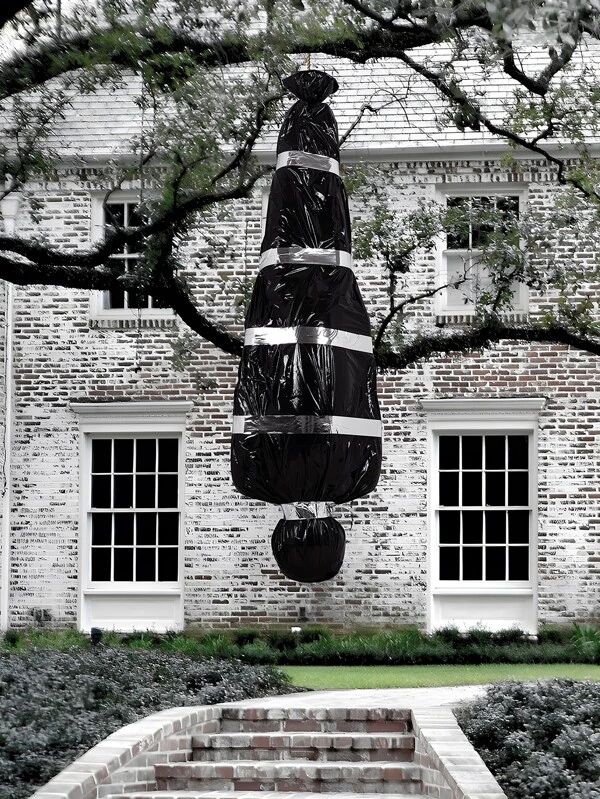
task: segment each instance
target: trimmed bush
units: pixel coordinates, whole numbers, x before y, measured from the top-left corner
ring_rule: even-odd
[[[486,696],[457,713],[461,726],[505,791],[510,799],[597,799],[600,795],[600,688],[597,683],[556,680],[548,682],[499,684],[488,689]]]
[[[159,710],[175,706],[208,704],[289,692],[289,685],[285,676],[270,668],[249,665],[234,661],[197,660],[181,655],[145,650],[145,641],[136,636],[135,646],[115,648],[100,646],[96,649],[72,648],[66,651],[55,651],[32,648],[25,652],[0,653],[0,799],[24,799],[68,764],[118,728]]]
[[[463,634],[454,628],[446,628],[428,636],[413,626],[391,629],[364,629],[351,632],[335,632],[316,625],[307,625],[293,632],[290,628],[246,628],[212,631],[191,630],[185,633],[161,635],[146,633],[125,636],[106,632],[102,638],[105,645],[120,646],[147,651],[156,650],[204,658],[239,659],[249,663],[288,665],[398,665],[512,663],[600,663],[600,630],[590,625],[556,628],[542,628],[538,641],[534,641],[518,629],[502,630],[494,633],[476,628]],[[89,639],[74,631],[34,630],[12,633],[0,641],[0,651],[24,651],[31,646],[63,649],[72,646],[89,647]]]

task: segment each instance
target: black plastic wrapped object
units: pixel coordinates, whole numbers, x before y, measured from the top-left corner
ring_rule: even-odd
[[[245,344],[235,393],[232,445],[232,477],[237,490],[249,497],[282,505],[284,517],[276,526],[272,539],[273,553],[283,574],[299,582],[318,582],[335,577],[343,562],[345,543],[343,527],[330,515],[333,506],[368,494],[377,485],[381,463],[381,427],[370,325],[353,270],[347,196],[339,172],[338,128],[330,106],[322,101],[338,89],[335,79],[323,72],[308,69],[284,79],[284,86],[299,99],[286,113],[278,139],[276,170],[272,181],[258,273],[246,319]]]

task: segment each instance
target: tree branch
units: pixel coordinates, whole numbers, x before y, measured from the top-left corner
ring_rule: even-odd
[[[184,219],[190,214],[213,204],[247,197],[257,181],[270,171],[270,167],[263,167],[233,188],[219,192],[205,193],[193,196],[179,205],[168,210],[154,221],[135,229],[121,228],[98,247],[92,250],[73,252],[60,250],[21,238],[12,236],[0,235],[0,250],[20,255],[37,265],[91,268],[102,264],[124,244],[135,245],[149,236],[163,232]]]
[[[467,330],[448,335],[442,334],[421,337],[394,352],[386,352],[379,350],[376,354],[377,365],[383,369],[402,369],[424,359],[440,354],[449,354],[487,348],[492,344],[505,340],[528,343],[544,343],[565,345],[600,357],[600,340],[588,337],[583,334],[572,331],[558,324],[543,325],[535,324],[524,326],[510,326],[499,323],[490,322]]]

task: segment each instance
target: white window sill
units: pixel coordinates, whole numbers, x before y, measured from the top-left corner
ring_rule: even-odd
[[[147,587],[101,588],[86,588],[81,592],[85,595],[113,595],[132,596],[141,595],[166,596],[181,595],[183,591],[183,587],[167,588],[154,588],[148,585]]]
[[[433,596],[454,595],[489,595],[506,596],[533,595],[534,591],[533,587],[490,587],[483,585],[469,587],[433,587],[432,592]]]

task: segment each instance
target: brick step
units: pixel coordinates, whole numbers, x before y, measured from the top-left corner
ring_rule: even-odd
[[[317,763],[306,760],[282,761],[242,761],[200,762],[157,764],[155,768],[157,787],[161,790],[199,790],[250,791],[358,793],[392,793],[403,794],[420,792],[422,788],[420,767],[412,762],[376,763],[349,762],[341,763],[323,762]]]
[[[410,711],[405,709],[391,708],[242,708],[226,707],[221,711],[220,732],[335,732],[376,733],[410,732]]]
[[[357,733],[351,732],[321,733],[219,733],[194,735],[192,739],[193,757],[195,761],[257,760],[287,760],[299,758],[315,761],[411,761],[414,749],[414,735],[405,733]]]
[[[147,792],[130,792],[118,795],[118,799],[285,799],[285,794],[273,791],[251,791],[237,792],[233,791],[171,790],[151,790]],[[355,799],[356,793],[351,794],[338,792],[334,794],[323,792],[316,794],[312,792],[298,792],[294,794],[294,799],[332,799]],[[382,799],[381,793],[361,793],[361,799]],[[431,796],[423,793],[410,793],[411,799],[431,799]],[[400,796],[404,799],[407,794],[399,794],[387,793],[384,799],[392,799],[396,796]]]

